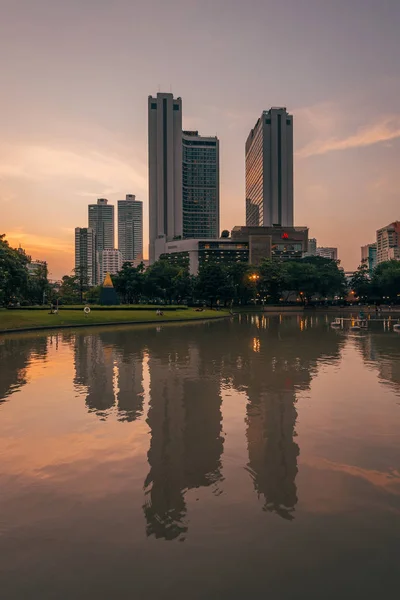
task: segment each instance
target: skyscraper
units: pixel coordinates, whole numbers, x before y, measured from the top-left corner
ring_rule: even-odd
[[[199,136],[198,131],[182,131],[182,184],[183,238],[219,238],[219,140],[215,137],[205,137]]]
[[[81,228],[77,227],[75,230],[75,269],[83,269],[87,272],[88,282],[90,286],[95,285],[97,281],[96,248],[96,236],[93,228]]]
[[[275,226],[292,227],[294,219],[293,214],[293,116],[287,113],[286,108],[274,108],[264,111],[251,131],[246,142],[246,225],[257,226]]]
[[[169,240],[182,236],[182,103],[180,98],[175,99],[171,93],[158,93],[156,98],[149,96],[148,101],[148,133],[149,155],[149,253],[150,263],[154,262],[155,252],[155,242],[157,238],[164,237]]]
[[[128,261],[132,261],[143,257],[143,202],[135,200],[135,195],[126,195],[125,200],[118,200],[118,248],[122,255],[123,262]]]
[[[102,251],[105,249],[114,249],[114,205],[108,205],[108,200],[103,198],[97,200],[97,204],[90,204],[88,207],[88,226],[94,230],[96,237],[96,254],[97,266],[96,283],[98,283],[102,272],[101,260],[102,256]]]
[[[361,264],[367,264],[370,275],[371,275],[376,266],[377,262],[377,243],[372,243],[361,247]]]

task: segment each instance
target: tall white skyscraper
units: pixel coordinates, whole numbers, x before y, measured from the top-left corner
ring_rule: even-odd
[[[158,93],[156,97],[148,97],[148,132],[149,154],[149,252],[150,264],[155,260],[155,242],[157,238],[164,237],[169,241],[182,235],[182,103],[180,98],[175,99],[171,93]]]
[[[114,205],[109,205],[107,199],[102,198],[97,200],[97,204],[90,204],[88,207],[88,226],[94,230],[96,237],[96,252],[97,268],[96,283],[99,283],[102,271],[102,251],[105,249],[113,249],[115,245],[114,242]]]
[[[287,113],[286,108],[274,108],[264,111],[249,135],[246,144],[246,226],[275,226],[292,227],[294,222],[293,209],[293,116]]]
[[[91,228],[80,228],[78,226],[75,230],[75,269],[83,268],[86,271],[88,279],[88,284],[91,286],[97,283],[96,237],[94,230]]]
[[[118,200],[118,248],[122,255],[123,262],[128,261],[132,261],[143,257],[143,202],[135,200],[135,195],[128,194],[124,200]]]

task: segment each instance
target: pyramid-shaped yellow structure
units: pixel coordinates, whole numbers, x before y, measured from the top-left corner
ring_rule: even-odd
[[[111,277],[109,272],[107,272],[104,279],[103,283],[103,287],[113,288],[113,285]]]

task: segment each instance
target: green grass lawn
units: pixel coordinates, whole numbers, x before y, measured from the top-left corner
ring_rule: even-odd
[[[116,311],[92,311],[89,315],[85,315],[83,311],[71,311],[65,310],[61,311],[57,314],[48,314],[48,311],[38,310],[5,310],[0,310],[0,331],[12,329],[20,329],[40,327],[53,327],[69,325],[88,325],[127,322],[137,323],[153,321],[155,322],[182,320],[192,320],[208,318],[217,318],[228,314],[228,311],[218,311],[206,310],[202,312],[197,312],[193,309],[178,310],[170,312],[164,312],[163,316],[156,316],[156,309],[134,312],[136,311],[124,311],[123,309]]]

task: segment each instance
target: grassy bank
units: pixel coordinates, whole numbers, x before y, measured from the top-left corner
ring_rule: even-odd
[[[161,316],[156,316],[156,310],[126,311],[122,309],[118,311],[93,311],[88,315],[75,310],[64,310],[52,315],[42,310],[35,311],[31,310],[0,310],[0,333],[10,330],[22,330],[38,328],[54,328],[77,325],[83,326],[125,323],[162,322],[168,322],[184,320],[186,321],[221,317],[230,314],[226,311],[218,311],[206,310],[199,313],[193,309],[185,309],[166,312]]]

